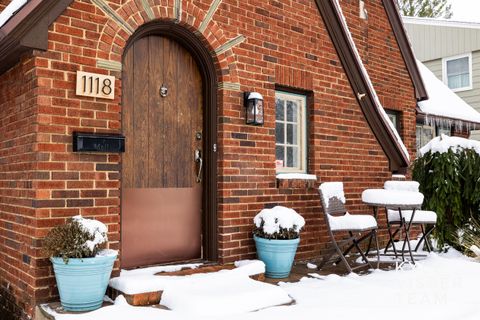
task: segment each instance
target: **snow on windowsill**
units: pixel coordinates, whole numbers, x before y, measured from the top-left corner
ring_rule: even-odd
[[[298,173],[280,173],[276,175],[276,178],[280,180],[317,180],[317,176],[312,174]]]

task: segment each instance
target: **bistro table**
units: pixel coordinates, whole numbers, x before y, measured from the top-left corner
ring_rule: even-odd
[[[386,212],[390,209],[399,211],[401,219],[400,225],[397,229],[403,229],[405,235],[402,250],[402,260],[405,261],[405,246],[408,245],[408,250],[412,263],[415,264],[414,258],[411,247],[409,233],[412,221],[413,221],[416,210],[421,208],[424,198],[423,194],[419,192],[397,190],[375,189],[368,189],[362,192],[362,201],[373,208],[374,216],[377,220],[378,212],[378,208],[384,207]],[[387,227],[396,259],[398,257],[391,229],[387,215]],[[402,215],[402,210],[412,210],[411,218],[407,221]],[[371,243],[369,243],[367,251],[369,251]]]

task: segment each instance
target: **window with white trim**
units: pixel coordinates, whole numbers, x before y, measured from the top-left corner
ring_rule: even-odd
[[[307,154],[306,143],[306,95],[295,94],[281,91],[276,91],[275,95],[276,105],[276,129],[275,133],[276,139],[276,168],[277,172],[295,172],[306,173],[306,158]]]
[[[454,91],[461,91],[468,90],[472,89],[472,57],[471,53],[452,57],[443,58],[443,81],[448,87]]]

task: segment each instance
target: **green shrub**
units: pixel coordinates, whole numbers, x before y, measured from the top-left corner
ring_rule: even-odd
[[[443,153],[430,151],[415,160],[413,164],[413,179],[420,183],[420,191],[425,195],[424,209],[434,211],[438,214],[437,225],[434,236],[438,241],[439,247],[449,244],[459,249],[456,236],[458,230],[464,228],[472,218],[476,219],[479,213],[480,197],[480,155],[473,149],[466,149],[458,147]]]
[[[88,241],[94,241],[95,235],[90,234],[77,219],[71,219],[67,224],[54,227],[43,240],[44,253],[50,257],[62,257],[66,264],[69,258],[88,258],[93,257],[97,254],[99,250],[105,247],[106,242],[90,247],[87,244]]]

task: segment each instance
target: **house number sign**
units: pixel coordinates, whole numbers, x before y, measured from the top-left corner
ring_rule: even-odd
[[[114,99],[115,77],[100,74],[77,71],[76,84],[76,95],[82,96],[93,97],[108,99]]]

